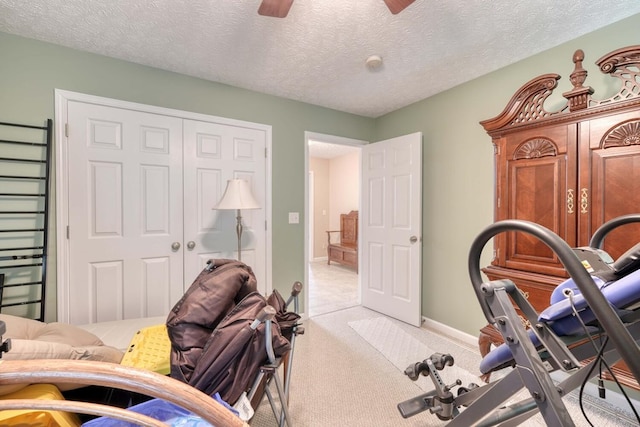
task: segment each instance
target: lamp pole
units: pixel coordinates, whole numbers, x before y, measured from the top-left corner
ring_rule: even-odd
[[[237,222],[236,226],[237,240],[237,247],[238,261],[241,261],[241,238],[243,230],[242,222],[241,211],[240,209],[237,209],[237,217],[236,215]]]

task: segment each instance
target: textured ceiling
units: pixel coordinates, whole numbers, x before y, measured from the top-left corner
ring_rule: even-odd
[[[331,159],[339,157],[359,151],[359,147],[342,144],[329,143],[321,141],[309,140],[308,147],[309,156],[312,157],[327,159]]]
[[[381,0],[295,0],[287,18],[280,19],[257,15],[258,0],[0,0],[0,31],[19,35],[218,82],[370,117],[377,117],[629,16],[640,12],[639,0],[445,0],[417,0],[400,14],[392,15]],[[385,61],[380,69],[371,72],[365,65],[366,58],[374,53]]]

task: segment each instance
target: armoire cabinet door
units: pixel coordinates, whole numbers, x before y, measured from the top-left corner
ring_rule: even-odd
[[[621,215],[640,212],[640,111],[631,112],[604,117],[582,122],[580,126],[580,193],[585,200],[581,204],[579,219],[579,245],[587,245],[593,232],[603,223]],[[611,233],[605,240],[604,249],[615,259],[640,240],[640,224],[629,224]]]
[[[575,211],[577,207],[575,199],[577,176],[576,148],[577,128],[575,124],[553,126],[529,129],[503,137],[497,154],[498,182],[497,219],[514,219],[527,220],[547,227],[573,246],[576,241]],[[565,276],[564,269],[553,252],[537,238],[520,232],[503,233],[497,243],[497,265],[508,268],[558,276]]]

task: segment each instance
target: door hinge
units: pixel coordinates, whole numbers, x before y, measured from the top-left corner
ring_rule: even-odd
[[[268,158],[268,148],[265,147],[264,152],[265,158]]]
[[[267,222],[265,219],[265,231],[269,230],[268,229]]]
[[[69,127],[68,123],[65,123],[65,136],[68,137],[69,137]]]
[[[68,226],[66,226],[66,238],[69,239],[70,233],[70,227]]]

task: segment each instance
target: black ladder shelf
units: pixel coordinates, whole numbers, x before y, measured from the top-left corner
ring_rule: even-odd
[[[45,126],[37,126],[0,122],[0,312],[44,321],[47,268],[48,220],[49,200],[51,148],[52,142],[52,120],[48,119]]]

